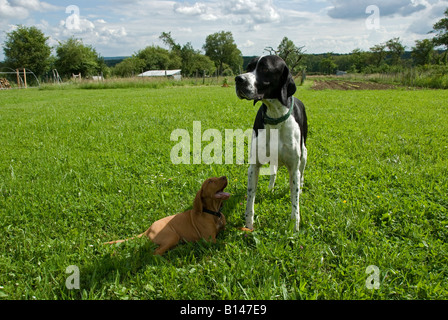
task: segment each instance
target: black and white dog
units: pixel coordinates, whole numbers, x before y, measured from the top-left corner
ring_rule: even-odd
[[[255,58],[248,64],[246,73],[239,75],[235,78],[237,96],[241,99],[254,100],[254,104],[259,101],[263,102],[257,113],[253,127],[252,146],[262,147],[271,150],[269,144],[273,145],[271,138],[276,128],[276,138],[274,142],[277,146],[278,162],[271,172],[269,189],[273,190],[278,166],[284,165],[288,168],[292,207],[291,219],[295,219],[295,231],[299,230],[300,217],[299,208],[299,196],[304,179],[303,175],[307,158],[306,138],[307,134],[307,117],[303,103],[292,95],[296,92],[296,86],[289,70],[284,60],[277,56],[271,55]],[[252,147],[251,157],[256,156],[255,162],[251,162],[248,170],[247,201],[245,216],[247,229],[253,229],[254,217],[254,203],[260,169],[263,164]],[[262,132],[265,134],[263,139],[259,139]]]

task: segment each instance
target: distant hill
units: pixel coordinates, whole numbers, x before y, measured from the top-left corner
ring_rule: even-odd
[[[119,56],[115,57],[103,57],[103,58],[105,62],[108,67],[112,67],[119,63],[125,59],[131,57],[129,56]]]

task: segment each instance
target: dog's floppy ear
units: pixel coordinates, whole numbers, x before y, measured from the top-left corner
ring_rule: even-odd
[[[282,104],[286,106],[288,103],[288,97],[292,96],[296,91],[296,86],[288,67],[285,65],[282,76],[281,77],[280,83],[281,83],[279,100]]]
[[[202,186],[201,188],[197,193],[194,200],[193,205],[193,209],[196,213],[200,213],[203,211],[202,194]]]

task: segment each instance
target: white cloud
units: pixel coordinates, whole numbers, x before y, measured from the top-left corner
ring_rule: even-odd
[[[59,9],[59,7],[52,5],[48,3],[37,0],[0,0],[0,18],[5,19],[21,19],[28,18],[31,12],[37,11],[42,12],[53,11]]]
[[[215,21],[219,19],[218,16],[215,15],[210,13],[207,13],[200,16],[201,20],[206,21]]]
[[[192,33],[192,29],[189,27],[180,27],[179,26],[178,31],[185,33],[185,32],[188,33]]]
[[[199,17],[199,21],[214,22],[218,21],[225,25],[246,25],[245,30],[253,30],[258,29],[257,24],[275,23],[280,21],[280,16],[277,9],[273,4],[273,0],[235,0],[219,1],[215,0],[204,3],[198,2],[192,4],[184,3],[175,3],[172,10],[177,14],[183,15],[187,19],[191,17],[195,19]],[[198,21],[184,20],[193,24]]]
[[[83,33],[94,30],[96,25],[92,22],[84,18],[71,15],[73,16],[68,16],[66,20],[61,20],[59,24],[64,34],[72,34]]]
[[[0,0],[0,18],[5,19],[9,19],[21,17],[24,18],[28,17],[28,13],[29,14],[27,9],[23,7],[11,5],[8,0]]]
[[[178,3],[174,4],[173,9],[175,13],[187,16],[195,17],[195,18],[199,17],[203,21],[214,21],[219,18],[213,13],[214,9],[210,6],[208,6],[203,3],[198,2],[191,5]]]
[[[123,45],[127,40],[128,33],[124,25],[109,23],[103,19],[99,19],[92,21],[80,15],[74,26],[73,21],[69,21],[69,17],[65,20],[60,20],[58,26],[50,26],[41,22],[40,26],[44,33],[50,35],[49,44],[54,47],[58,45],[58,43],[67,39],[72,36],[82,40],[84,44],[91,45],[102,55],[104,55],[104,48],[111,48],[111,50],[118,50],[122,49]]]
[[[224,2],[222,6],[222,13],[224,16],[231,15],[238,17],[233,21],[244,21],[249,24],[260,24],[265,23],[276,22],[280,21],[280,16],[277,9],[274,6],[272,0],[229,0]]]
[[[241,48],[250,48],[254,46],[255,44],[254,42],[250,40],[245,40],[247,41],[240,45]]]
[[[27,9],[27,10],[44,12],[59,9],[59,7],[42,1],[36,0],[9,0],[12,6],[17,7],[21,7]]]
[[[174,5],[174,11],[181,14],[190,15],[198,15],[203,14],[206,12],[206,8],[204,4],[198,3],[196,3],[190,6],[191,5],[182,4],[178,3]]]
[[[340,19],[364,19],[366,15],[365,11],[368,6],[373,5],[377,6],[380,10],[381,16],[393,16],[400,15],[404,17],[425,9],[427,5],[421,1],[409,0],[374,0],[376,1],[368,0],[332,0],[333,6],[329,9],[328,14],[331,18]]]

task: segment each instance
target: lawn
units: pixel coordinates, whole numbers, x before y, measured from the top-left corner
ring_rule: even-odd
[[[287,169],[280,169],[274,193],[268,190],[269,176],[260,177],[255,209],[255,232],[247,233],[238,230],[244,223],[247,164],[172,164],[170,152],[176,142],[169,139],[174,129],[184,129],[193,134],[193,121],[200,121],[202,130],[217,129],[224,135],[225,129],[251,129],[257,108],[251,102],[238,100],[233,88],[189,86],[152,89],[147,88],[39,90],[38,89],[0,91],[0,276],[0,299],[448,299],[448,90],[312,91],[307,85],[295,93],[306,105],[309,120],[308,155],[304,189],[300,199],[301,225],[299,234],[292,231]],[[203,242],[178,246],[162,257],[151,255],[154,245],[142,238],[117,245],[102,245],[106,241],[125,238],[144,232],[154,220],[191,208],[195,193],[207,177],[226,175],[230,181],[227,189],[232,195],[223,208],[229,225],[214,244]],[[67,289],[69,265],[79,268],[79,288]],[[211,142],[203,141],[202,150]]]

